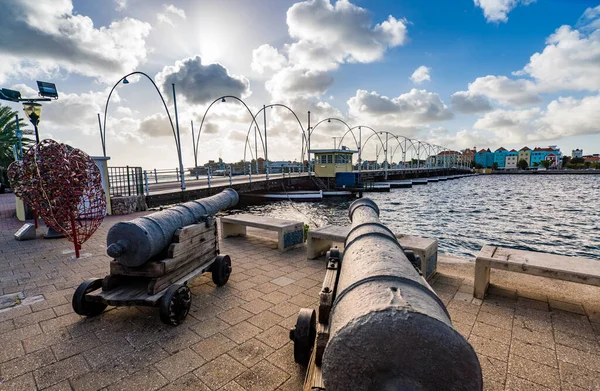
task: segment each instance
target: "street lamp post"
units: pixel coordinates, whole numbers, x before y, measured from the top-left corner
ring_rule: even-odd
[[[177,136],[176,136],[179,165],[181,176],[180,174],[181,189],[183,192],[186,188],[185,183],[185,174],[182,160],[181,141],[180,132],[178,120],[178,115],[176,98],[175,85],[176,84],[172,83],[173,98],[175,115],[176,127]]]
[[[42,105],[38,103],[31,102],[23,103],[23,109],[26,115],[34,127],[35,131],[36,141],[39,145],[40,140],[39,137],[38,126],[41,116]]]

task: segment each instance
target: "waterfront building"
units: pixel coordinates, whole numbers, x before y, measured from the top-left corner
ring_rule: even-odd
[[[572,158],[582,158],[583,156],[583,150],[581,149],[574,149],[576,150],[572,150]]]
[[[285,161],[269,161],[269,169],[270,173],[295,172],[299,172],[302,168],[302,164],[297,162]]]
[[[535,147],[531,154],[531,166],[535,166],[539,165],[541,161],[545,160],[549,160],[553,162],[553,166],[557,167],[561,164],[562,158],[562,154],[560,150],[557,146],[550,146],[546,148]],[[551,154],[550,158],[547,157]]]
[[[353,170],[352,163],[352,155],[358,152],[354,150],[344,149],[321,149],[317,150],[310,150],[309,152],[315,155],[315,161],[314,170],[317,177],[335,178],[337,172],[350,172]]]
[[[484,168],[491,168],[493,163],[494,158],[494,154],[491,152],[489,148],[486,150],[487,149],[482,149],[478,152],[475,153],[475,158],[474,156],[475,163],[480,165]]]
[[[463,150],[459,156],[459,164],[470,166],[474,160],[474,158],[476,151],[475,147],[472,149],[467,148]]]
[[[525,160],[530,167],[531,163],[531,149],[526,146],[519,150],[518,155],[517,163],[521,160]]]
[[[510,150],[512,151],[509,151],[505,158],[505,169],[517,169],[518,157],[519,152],[514,149]]]
[[[506,156],[508,155],[509,151],[502,147],[500,147],[494,153],[493,155],[494,161],[492,162],[496,163],[498,168],[505,168]]]
[[[458,151],[446,150],[448,151],[443,151],[437,154],[437,166],[449,167],[458,165],[460,153]]]

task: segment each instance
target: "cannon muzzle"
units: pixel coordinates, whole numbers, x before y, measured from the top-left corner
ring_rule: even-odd
[[[237,192],[232,189],[226,189],[220,193],[203,199],[187,202],[174,207],[126,222],[119,222],[110,229],[107,236],[107,254],[121,264],[130,267],[140,266],[169,246],[176,230],[185,226],[196,223],[209,216],[213,216],[219,211],[236,205],[239,199]]]
[[[379,221],[379,209],[373,201],[364,198],[354,202],[349,209],[352,226],[346,240],[335,300],[331,309],[329,339],[324,352],[321,366],[323,378],[327,391],[350,390],[483,390],[481,368],[475,351],[462,335],[453,328],[449,315],[443,303],[407,258],[401,246],[391,231]]]

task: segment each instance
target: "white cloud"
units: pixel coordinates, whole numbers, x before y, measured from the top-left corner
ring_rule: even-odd
[[[163,4],[164,12],[156,14],[159,23],[166,23],[174,26],[175,24],[171,18],[171,16],[176,16],[182,19],[186,19],[186,15],[184,10],[177,7],[171,4]]]
[[[475,123],[474,128],[491,131],[506,142],[511,143],[540,140],[553,140],[575,135],[592,134],[600,134],[600,94],[579,99],[571,97],[561,97],[549,103],[546,109],[535,108],[522,110],[497,110],[487,113]]]
[[[116,10],[119,11],[123,11],[127,6],[127,1],[129,0],[114,0],[114,1],[116,4]]]
[[[34,77],[53,74],[61,70],[106,80],[131,71],[146,60],[147,55],[146,40],[151,28],[149,24],[130,18],[114,21],[107,27],[96,28],[89,17],[73,13],[73,6],[71,0],[58,0],[46,3],[30,0],[19,1],[9,0],[3,4],[3,10],[0,14],[0,72],[0,83],[12,77]]]
[[[380,60],[387,48],[402,45],[406,40],[406,21],[397,19],[390,15],[387,20],[372,27],[371,17],[368,11],[345,0],[337,1],[333,6],[329,0],[312,0],[294,4],[287,12],[287,21],[290,37],[297,39],[299,43],[306,41],[313,47],[326,49],[329,57],[333,59],[338,63],[349,62],[359,62],[366,63]],[[310,67],[310,63],[303,66]]]
[[[287,61],[284,55],[279,53],[277,49],[268,44],[264,44],[252,51],[252,61],[251,66],[253,70],[261,74],[268,70],[273,71],[277,71],[284,67]]]
[[[490,111],[494,109],[486,96],[482,94],[469,92],[470,91],[459,91],[451,95],[451,100],[450,100],[452,108],[457,111],[463,113],[468,114],[472,114],[476,113]]]
[[[410,77],[410,80],[414,82],[416,84],[420,84],[425,81],[430,81],[430,74],[431,68],[424,66],[419,66],[413,73]]]
[[[332,4],[330,0],[311,0],[297,3],[288,9],[286,18],[289,34],[295,41],[284,46],[280,52],[267,45],[262,45],[252,54],[256,59],[253,63],[253,69],[259,72],[269,68],[276,71],[271,80],[266,82],[266,89],[277,95],[272,98],[281,99],[281,95],[286,91],[299,91],[304,96],[318,96],[324,93],[334,79],[325,72],[334,70],[344,63],[369,63],[380,60],[388,49],[405,44],[407,40],[407,21],[390,16],[383,22],[373,25],[370,12],[345,0],[340,0]],[[296,80],[289,80],[288,77],[296,77]]]
[[[511,79],[505,76],[497,76],[490,75],[478,78],[468,86],[468,92],[471,94],[483,95],[504,105],[515,106],[521,106],[539,103],[541,99],[538,94],[537,87],[532,81],[524,79]]]
[[[497,138],[491,133],[484,131],[463,129],[453,134],[444,128],[437,128],[435,129],[431,129],[428,133],[423,135],[425,141],[434,144],[444,146],[451,149],[460,150],[465,148],[482,147],[487,147],[497,142]]]
[[[271,79],[266,82],[265,86],[274,100],[287,100],[289,96],[300,97],[316,97],[326,92],[328,87],[332,84],[333,78],[326,72],[307,70],[289,67],[283,69],[274,75]]]
[[[542,52],[532,55],[529,62],[520,73],[526,73],[533,77],[541,90],[548,91],[571,90],[582,90],[595,91],[600,90],[600,28],[587,35],[566,25],[557,29],[546,41],[547,45]]]
[[[579,19],[576,26],[582,30],[587,31],[593,30],[600,29],[600,5],[593,8],[588,8],[584,13]]]
[[[482,9],[485,17],[488,22],[493,22],[497,23],[502,22],[508,22],[508,13],[517,6],[521,4],[524,5],[528,5],[536,1],[534,0],[474,0],[474,4]]]
[[[217,63],[203,65],[200,56],[195,56],[176,62],[174,66],[165,66],[156,76],[157,84],[162,87],[163,91],[171,91],[171,83],[175,83],[178,94],[183,95],[190,104],[204,104],[224,95],[232,95],[240,98],[244,98],[250,95],[249,82],[245,77],[230,74],[227,68]]]
[[[433,122],[451,119],[453,115],[446,105],[443,103],[438,94],[429,92],[425,90],[413,89],[409,92],[401,95],[395,98],[390,98],[380,95],[376,92],[370,92],[363,90],[358,90],[354,96],[348,100],[349,111],[352,116],[379,121],[390,122],[404,126],[411,126],[427,124]]]
[[[140,133],[146,135],[150,137],[158,137],[169,136],[173,137],[173,130],[166,114],[158,113],[147,117],[142,120],[138,128]],[[188,129],[184,127],[183,129]]]

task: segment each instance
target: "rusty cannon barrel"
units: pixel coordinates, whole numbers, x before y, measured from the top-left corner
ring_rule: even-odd
[[[174,207],[126,222],[119,222],[110,229],[107,236],[107,254],[121,264],[125,266],[134,267],[140,266],[169,246],[176,230],[185,226],[196,223],[209,216],[213,216],[219,211],[236,205],[239,199],[237,192],[232,189],[226,189],[218,194],[205,198],[184,203]]]
[[[330,315],[330,334],[322,359],[322,375],[327,391],[350,390],[482,390],[482,376],[480,364],[474,350],[464,337],[453,328],[450,317],[443,303],[408,259],[393,233],[379,221],[379,209],[371,199],[359,199],[351,205],[349,211],[352,227],[346,239],[335,300]]]

